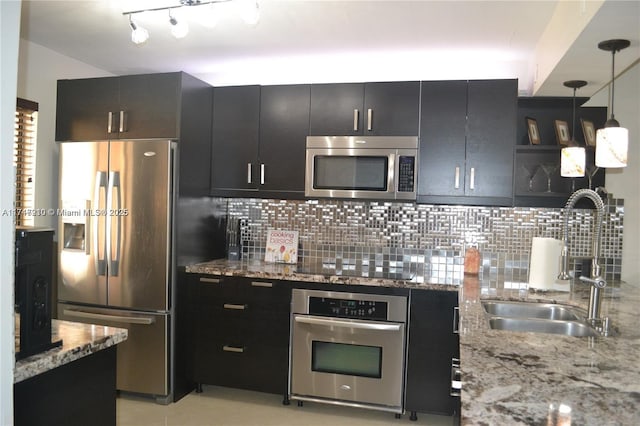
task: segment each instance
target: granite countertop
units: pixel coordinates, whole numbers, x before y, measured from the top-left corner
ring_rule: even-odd
[[[65,364],[120,343],[127,339],[128,333],[126,329],[58,320],[52,320],[52,342],[62,339],[62,346],[21,359],[15,363],[14,376],[14,383],[17,383]]]
[[[569,292],[528,290],[526,283],[506,282],[501,278],[483,279],[466,276],[462,286],[417,283],[413,280],[394,277],[365,277],[360,274],[333,275],[328,271],[313,268],[271,264],[258,261],[236,261],[217,260],[187,267],[187,272],[218,275],[376,286],[402,287],[458,291],[460,307],[460,354],[462,374],[462,407],[461,424],[466,425],[549,425],[571,424],[588,425],[640,425],[640,329],[637,325],[637,314],[640,303],[640,286],[626,283],[611,283],[604,291],[601,314],[610,318],[614,335],[607,337],[572,337],[550,334],[515,332],[490,329],[480,301],[487,299],[561,303],[586,309],[589,297],[589,286],[579,282],[571,282]]]
[[[353,269],[349,270],[345,269],[338,271],[334,268],[326,267],[321,264],[302,265],[273,263],[268,263],[257,260],[249,260],[231,261],[224,259],[220,259],[187,266],[185,272],[223,276],[234,276],[254,278],[337,284],[411,288],[435,289],[442,290],[459,291],[459,285],[420,282],[416,276],[410,271],[405,271],[400,268],[393,268],[383,271]]]

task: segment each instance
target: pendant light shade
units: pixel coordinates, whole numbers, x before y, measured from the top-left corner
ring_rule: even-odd
[[[585,177],[586,157],[586,151],[584,147],[577,146],[578,144],[575,140],[575,135],[576,107],[575,102],[577,89],[585,86],[587,82],[583,80],[572,80],[563,82],[564,86],[574,89],[573,90],[572,131],[571,140],[568,147],[564,147],[561,151],[561,177]]]
[[[628,135],[628,129],[621,127],[614,115],[615,73],[615,53],[629,46],[630,42],[628,40],[614,39],[605,41],[599,43],[598,47],[603,50],[612,52],[611,100],[611,117],[605,124],[604,129],[599,129],[596,133],[596,166],[608,168],[617,168],[626,167],[627,163]]]
[[[605,128],[597,130],[596,135],[596,159],[595,157],[596,166],[607,168],[621,168],[627,166],[628,134],[628,129],[621,127],[605,127]]]
[[[585,177],[586,152],[584,147],[566,147],[561,150],[561,177]]]

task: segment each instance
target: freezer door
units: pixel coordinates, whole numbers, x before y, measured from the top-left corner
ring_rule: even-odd
[[[108,168],[108,142],[76,142],[60,144],[60,197],[58,215],[58,235],[59,273],[58,296],[59,300],[96,304],[107,304],[106,250],[106,240],[105,236],[106,222],[104,215],[94,214],[106,207],[106,195]]]
[[[117,389],[132,392],[149,394],[159,397],[169,395],[169,362],[170,356],[168,346],[169,315],[88,307],[60,303],[58,307],[59,318],[64,320],[108,326],[128,329],[128,339],[117,346]]]
[[[173,210],[172,192],[174,143],[163,140],[137,141],[111,141],[109,181],[107,191],[107,209],[110,214],[107,225],[107,232],[110,236],[107,247],[108,279],[108,306],[143,310],[165,311],[170,309],[169,302],[171,251],[171,226]]]

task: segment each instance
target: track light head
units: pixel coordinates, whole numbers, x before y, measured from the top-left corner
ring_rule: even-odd
[[[183,20],[179,21],[171,14],[171,10],[169,8],[169,21],[171,25],[171,32],[173,36],[177,39],[183,38],[187,35],[189,30],[187,25]]]
[[[143,45],[149,39],[149,34],[147,30],[143,27],[137,24],[132,20],[131,15],[129,15],[129,23],[132,30],[131,35],[131,39],[134,44],[139,45]]]

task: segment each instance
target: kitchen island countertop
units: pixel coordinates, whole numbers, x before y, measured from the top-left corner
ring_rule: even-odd
[[[462,425],[552,425],[569,424],[592,425],[623,425],[640,424],[640,329],[637,325],[640,286],[626,283],[611,283],[604,291],[601,314],[610,318],[614,335],[607,337],[570,337],[551,334],[491,330],[480,301],[487,299],[561,303],[586,309],[589,296],[589,286],[579,282],[571,282],[568,292],[529,290],[526,283],[504,281],[500,278],[482,279],[466,276],[462,286],[421,283],[396,278],[331,275],[307,270],[299,271],[294,266],[267,264],[257,261],[236,261],[217,260],[187,267],[187,272],[227,276],[234,276],[358,285],[446,290],[459,292],[460,316],[460,353],[462,376]]]
[[[14,376],[14,383],[20,382],[53,369],[125,341],[129,335],[126,329],[73,322],[53,319],[52,324],[52,341],[62,340],[62,346],[39,353],[17,361],[15,365]],[[15,350],[19,350],[17,341]]]

